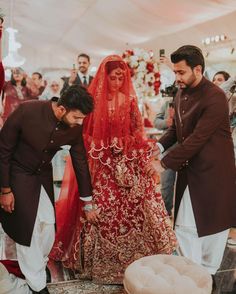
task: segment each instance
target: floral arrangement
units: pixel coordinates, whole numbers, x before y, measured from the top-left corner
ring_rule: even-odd
[[[136,48],[132,50],[126,50],[122,56],[125,62],[128,64],[134,84],[135,88],[137,94],[140,99],[147,97],[152,97],[159,94],[160,86],[161,85],[158,64],[155,60],[153,55],[153,51],[147,51],[143,49]]]

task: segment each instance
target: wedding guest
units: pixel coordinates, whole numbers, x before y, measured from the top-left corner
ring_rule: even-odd
[[[0,217],[3,229],[8,236],[16,242],[17,257],[21,271],[33,293],[49,294],[46,284],[46,267],[48,256],[54,241],[55,231],[54,202],[51,159],[62,145],[71,145],[70,152],[78,183],[80,195],[89,206],[89,198],[92,193],[90,178],[82,135],[82,123],[87,114],[93,110],[93,99],[84,87],[74,86],[69,88],[57,102],[49,101],[28,101],[21,104],[7,119],[0,133],[0,184],[1,188],[0,203]],[[96,217],[95,212],[86,212],[87,220],[93,221]]]
[[[219,71],[216,73],[215,74],[212,81],[215,85],[219,86],[230,78],[229,72],[228,74],[226,71]]]
[[[47,83],[45,79],[44,81],[42,74],[38,72],[34,72],[31,77],[32,85],[32,87],[36,87],[36,88],[38,91],[38,96],[40,96],[44,91],[47,85]],[[29,84],[29,81],[28,82]]]
[[[165,169],[161,174],[161,192],[163,199],[165,203],[165,206],[170,217],[172,214],[173,205],[174,193],[174,187],[176,175],[176,171],[169,169]],[[162,106],[160,110],[157,114],[154,122],[154,126],[158,129],[165,131],[173,124],[174,117],[174,113],[173,102],[166,101]]]
[[[159,141],[160,150],[166,150],[177,143],[161,161],[163,167],[172,169],[178,172],[176,187],[175,210],[175,230],[179,244],[181,253],[207,269],[210,274],[215,274],[221,263],[230,227],[236,225],[236,173],[233,146],[228,116],[229,112],[228,105],[224,92],[217,86],[203,77],[205,65],[203,54],[199,48],[189,45],[181,47],[171,54],[171,60],[174,65],[174,70],[176,77],[176,81],[180,88],[175,98],[175,118],[173,124]]]
[[[236,81],[236,76],[232,77],[226,72],[224,71],[220,71],[215,74],[216,77],[219,76],[218,81],[218,86],[223,89],[223,90],[226,94],[229,105],[230,120],[230,124],[232,133],[232,136],[234,147],[235,165],[236,163],[236,98],[235,93],[236,93],[235,89]],[[236,227],[235,227],[230,230],[228,241],[227,240],[227,245],[231,247],[236,246],[236,236],[235,231],[236,233]]]
[[[26,74],[22,68],[19,67],[12,70],[11,79],[10,81],[5,82],[3,89],[3,112],[2,116],[3,122],[5,122],[9,115],[16,109],[18,105],[24,101],[33,99],[37,99],[39,94],[40,93],[38,88],[34,84],[34,82],[29,79],[26,78]]]
[[[175,236],[160,193],[156,192],[156,182],[155,172],[150,165],[153,143],[145,138],[141,115],[138,108],[137,99],[132,83],[128,66],[118,55],[110,55],[103,60],[88,90],[94,96],[95,109],[85,122],[84,129],[84,142],[87,150],[93,188],[93,205],[84,206],[86,211],[99,211],[99,216],[95,223],[81,222],[81,210],[77,201],[79,193],[75,183],[70,160],[67,164],[60,199],[57,205],[58,230],[55,244],[50,256],[57,260],[62,260],[64,265],[80,272],[80,277],[91,279],[95,282],[105,284],[122,284],[125,269],[133,261],[143,256],[155,254],[171,254],[175,248],[176,242]]]
[[[82,53],[78,55],[77,61],[78,65],[78,69],[76,69],[75,65],[73,65],[73,69],[71,70],[71,74],[69,78],[65,78],[64,85],[61,92],[62,93],[71,85],[76,84],[81,85],[81,84],[86,87],[88,87],[90,84],[93,78],[89,73],[90,60],[90,56],[84,53]]]
[[[61,98],[60,97],[60,93],[62,89],[63,85],[63,82],[61,78],[57,77],[49,77],[47,80],[47,86],[42,94],[39,98],[41,100],[49,100],[53,97]]]

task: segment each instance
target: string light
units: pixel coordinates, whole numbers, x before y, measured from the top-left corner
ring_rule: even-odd
[[[226,35],[222,34],[220,35],[218,35],[207,37],[202,40],[202,44],[207,45],[211,45],[209,44],[216,43],[226,41],[227,39]]]

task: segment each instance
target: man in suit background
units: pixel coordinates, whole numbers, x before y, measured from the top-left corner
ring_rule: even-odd
[[[89,55],[85,54],[86,53],[82,53],[78,55],[77,63],[78,61],[78,70],[73,66],[74,67],[71,71],[71,74],[69,78],[65,78],[64,84],[62,90],[61,89],[61,94],[70,86],[75,84],[80,85],[82,84],[83,86],[88,87],[91,82],[93,78],[89,73],[90,59]]]

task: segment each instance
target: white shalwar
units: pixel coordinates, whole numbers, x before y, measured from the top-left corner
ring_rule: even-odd
[[[180,254],[188,258],[194,262],[205,267],[210,274],[214,275],[220,266],[223,256],[228,236],[229,231],[228,229],[218,233],[202,237],[198,237],[198,235],[194,216],[188,186],[187,186],[184,192],[180,205],[176,220],[175,227],[175,231],[177,239],[179,244],[179,248]]]
[[[5,268],[3,264],[0,263],[0,293],[3,294],[30,294],[33,292],[29,289],[28,285],[25,280],[18,278],[15,275],[8,273],[7,269]]]
[[[28,284],[33,290],[37,292],[41,290],[46,287],[46,271],[45,271],[48,260],[48,256],[50,252],[54,242],[55,236],[55,218],[53,206],[44,188],[41,187],[40,197],[38,209],[35,223],[31,242],[30,247],[21,245],[16,243],[17,257],[20,268],[25,277]]]

